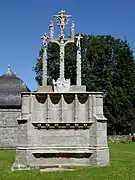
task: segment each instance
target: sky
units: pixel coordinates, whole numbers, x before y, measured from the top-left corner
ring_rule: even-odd
[[[53,19],[53,15],[58,13],[61,9],[65,10],[67,14],[71,14],[72,16],[71,22],[74,21],[75,25],[76,33],[90,34],[97,35],[111,35],[117,38],[125,39],[125,36],[135,53],[135,0],[85,0],[81,1],[77,0],[54,0],[50,1],[46,0],[0,0],[0,75],[6,72],[9,64],[10,64],[12,71],[16,73],[18,77],[20,77],[31,90],[37,90],[37,84],[35,80],[35,73],[32,69],[36,62],[41,45],[41,40],[40,38],[43,33],[49,33],[49,22]]]

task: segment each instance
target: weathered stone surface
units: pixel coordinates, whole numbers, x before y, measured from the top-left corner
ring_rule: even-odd
[[[52,86],[39,86],[37,91],[40,92],[53,92]]]
[[[59,171],[73,171],[74,169],[65,168],[59,167],[54,167],[50,168],[40,169],[40,172],[46,172]]]
[[[18,138],[18,126],[17,119],[20,118],[21,113],[19,109],[0,109],[0,144],[1,148],[15,148],[17,146]]]
[[[81,86],[83,85],[79,86],[74,85],[70,86],[70,92],[86,92],[86,86]]]
[[[57,81],[53,80],[53,91],[56,92],[65,92],[65,93],[70,91],[70,79],[62,79],[58,78]]]
[[[102,104],[102,94],[96,93],[72,93],[67,96],[66,97],[66,93],[28,93],[22,95],[22,112],[20,120],[18,120],[19,137],[18,140],[19,145],[17,148],[16,163],[13,165],[20,168],[22,166],[39,167],[61,165],[96,165],[103,166],[109,164],[109,152],[107,144],[107,125],[106,120],[103,115]]]
[[[128,135],[109,135],[111,136],[107,136],[108,143],[117,143],[121,142],[124,143],[128,142],[132,142],[132,136]]]
[[[106,148],[98,148],[95,150],[94,151],[91,156],[89,160],[90,165],[103,166],[105,166],[109,164],[110,157],[109,156],[109,150],[106,146]]]

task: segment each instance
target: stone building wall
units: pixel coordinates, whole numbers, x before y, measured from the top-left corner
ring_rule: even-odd
[[[0,109],[0,148],[14,148],[17,146],[18,132],[17,134],[18,130],[18,126],[17,119],[20,118],[20,109]]]

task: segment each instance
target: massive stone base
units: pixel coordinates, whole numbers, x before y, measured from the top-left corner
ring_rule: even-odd
[[[105,148],[95,149],[91,150],[87,150],[85,149],[84,151],[80,150],[75,150],[70,153],[64,153],[53,150],[55,151],[52,154],[48,149],[48,153],[43,153],[45,152],[41,149],[42,150],[37,149],[33,150],[24,150],[18,149],[16,152],[17,154],[15,163],[12,165],[11,169],[12,171],[17,170],[24,170],[37,169],[41,169],[45,168],[52,167],[77,166],[105,166],[109,165],[109,151],[107,147]]]
[[[53,93],[31,93],[23,94],[22,103],[22,108],[21,117],[18,121],[18,146],[16,150],[16,159],[15,163],[12,167],[12,170],[19,169],[17,170],[35,168],[39,168],[59,166],[88,166],[92,165],[101,166],[105,166],[109,164],[109,152],[107,142],[107,119],[103,115],[103,97],[101,93],[73,93]]]

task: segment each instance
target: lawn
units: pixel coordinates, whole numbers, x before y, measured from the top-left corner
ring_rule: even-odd
[[[103,167],[97,168],[95,167],[79,168],[74,171],[68,171],[70,172],[65,171],[61,172],[49,172],[29,171],[23,171],[11,172],[10,169],[11,166],[14,161],[15,155],[15,151],[7,151],[1,150],[0,153],[0,180],[135,180],[135,143],[116,143],[112,144],[109,144],[110,153],[111,159],[111,165],[107,167]]]

